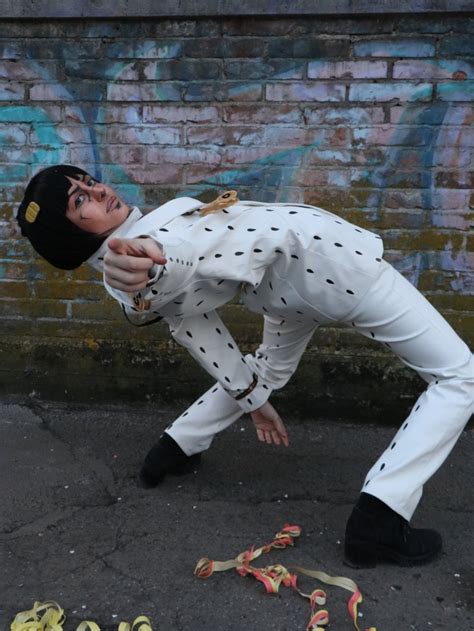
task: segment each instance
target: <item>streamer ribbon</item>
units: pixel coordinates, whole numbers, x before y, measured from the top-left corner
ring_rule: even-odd
[[[10,631],[63,631],[63,626],[66,620],[66,616],[64,611],[56,601],[46,601],[44,602],[35,602],[32,609],[20,612],[15,617],[10,626]],[[127,622],[119,622],[118,631],[152,631],[150,620],[145,616],[139,616],[131,624]],[[83,621],[78,626],[76,631],[100,631],[100,627],[97,623],[90,621]]]
[[[251,562],[263,554],[275,549],[283,549],[294,545],[294,540],[302,534],[299,526],[286,524],[282,530],[276,534],[273,541],[258,548],[252,547],[242,552],[234,559],[226,561],[214,561],[204,557],[198,561],[194,572],[197,577],[205,579],[209,578],[213,573],[235,569],[240,576],[250,575],[263,584],[267,593],[277,593],[281,585],[291,588],[301,596],[310,601],[311,616],[305,631],[324,631],[324,627],[329,623],[329,615],[327,610],[322,608],[326,603],[326,594],[323,590],[318,588],[307,594],[300,590],[298,586],[298,573],[318,580],[326,584],[340,587],[351,592],[351,596],[348,602],[348,611],[356,630],[361,631],[358,622],[358,606],[363,601],[361,592],[356,583],[349,578],[337,576],[331,576],[322,571],[312,570],[297,566],[293,567],[291,573],[284,565],[277,564],[264,567],[254,567]],[[370,627],[364,631],[376,631],[376,627]]]

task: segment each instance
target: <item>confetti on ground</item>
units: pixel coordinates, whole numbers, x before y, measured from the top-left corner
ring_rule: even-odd
[[[314,578],[326,584],[338,586],[353,593],[348,602],[348,610],[354,626],[357,631],[361,631],[358,625],[358,614],[357,607],[362,601],[362,595],[356,583],[349,578],[341,577],[333,577],[321,571],[311,570],[297,566],[293,568],[295,572],[291,574],[287,568],[279,564],[259,568],[252,566],[251,562],[262,554],[267,553],[274,549],[283,549],[294,544],[294,539],[300,536],[301,528],[296,525],[285,525],[281,531],[276,534],[272,543],[264,545],[257,549],[253,546],[240,554],[234,559],[226,561],[213,561],[207,558],[203,558],[199,560],[195,569],[195,575],[204,579],[208,578],[215,572],[235,569],[240,576],[251,575],[264,584],[267,593],[277,593],[281,584],[294,590],[299,594],[310,601],[311,617],[305,631],[324,631],[323,627],[329,623],[329,615],[327,609],[317,609],[326,604],[326,593],[321,589],[316,589],[310,594],[303,593],[297,586],[298,573]],[[370,627],[365,631],[376,631],[375,627]]]
[[[63,626],[66,620],[66,616],[64,611],[56,601],[47,601],[45,602],[35,602],[32,609],[20,612],[16,615],[10,626],[10,631],[63,631]],[[125,622],[119,622],[118,631],[152,631],[150,620],[145,616],[138,616],[132,624]],[[97,623],[90,621],[83,621],[78,626],[76,631],[101,631]]]

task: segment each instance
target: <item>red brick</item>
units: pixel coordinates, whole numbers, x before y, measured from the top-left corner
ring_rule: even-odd
[[[311,61],[308,65],[308,78],[313,79],[378,79],[387,77],[387,70],[388,66],[387,62],[381,61]]]
[[[285,38],[272,39],[268,43],[268,53],[269,57],[277,57],[286,59],[291,58],[305,58],[318,59],[330,57],[345,59],[349,54],[350,45],[349,36],[337,38],[337,37],[326,38],[320,37],[307,37]]]
[[[435,79],[455,79],[459,77],[463,79],[467,78],[474,79],[474,64],[468,62],[463,60],[428,60],[411,60],[395,61],[393,68],[393,79],[411,79],[415,80],[426,79],[430,80]]]
[[[351,152],[347,150],[326,150],[312,149],[310,153],[308,162],[311,166],[316,165],[343,165],[350,164],[352,160]]]
[[[436,95],[441,101],[454,102],[473,102],[474,86],[474,81],[455,81],[457,82],[441,83],[436,86]]]
[[[219,165],[221,161],[221,157],[217,149],[212,148],[202,147],[198,148],[184,147],[175,148],[163,147],[149,147],[147,153],[147,161],[152,164],[165,164],[167,163],[180,165],[201,163],[206,164],[208,168]]]
[[[427,101],[431,100],[433,87],[430,83],[404,83],[400,82],[392,83],[386,82],[384,83],[356,83],[351,85],[349,89],[349,101],[377,101],[381,102],[390,101],[396,99],[402,101]]]
[[[224,148],[222,152],[222,164],[241,164],[252,163],[259,160],[264,160],[266,164],[285,164],[289,165],[294,164],[294,156],[288,151],[280,147],[277,146],[273,147],[236,147]]]
[[[183,137],[182,128],[173,126],[163,125],[150,125],[142,126],[136,125],[132,126],[118,125],[109,125],[107,128],[107,144],[128,144],[132,146],[144,144],[147,145],[151,144],[156,145],[176,145],[182,143]]]
[[[117,145],[107,145],[103,148],[102,155],[102,161],[117,164],[141,164],[144,162],[146,154],[146,146],[134,146],[127,145],[123,146]],[[89,161],[91,161],[90,149],[82,148],[71,148],[71,157],[72,163],[80,163],[85,164]],[[82,155],[84,159],[80,160]]]
[[[295,82],[281,83],[276,82],[267,84],[266,89],[266,101],[295,101],[299,102],[306,101],[329,101],[334,102],[343,101],[345,96],[345,86],[331,83],[317,83],[319,82],[305,83],[302,82],[294,83]]]
[[[196,144],[219,145],[223,146],[240,144],[243,145],[258,145],[265,144],[263,140],[265,130],[262,126],[257,127],[243,126],[225,126],[213,127],[198,126],[194,127],[189,127],[186,135],[188,144]]]
[[[307,124],[312,125],[345,125],[349,127],[356,127],[374,124],[380,124],[385,122],[385,114],[382,107],[370,107],[336,106],[324,106],[318,105],[316,106],[305,106],[304,111],[304,117]]]
[[[37,318],[56,318],[65,319],[67,315],[67,303],[56,300],[40,300],[36,299],[30,300],[19,300],[15,299],[11,300],[3,299],[0,302],[0,312],[2,318],[14,317]]]
[[[100,302],[96,302],[72,303],[72,318],[81,321],[93,320],[94,321],[101,320],[111,321],[121,320],[124,316],[119,304],[116,302],[102,301]]]
[[[179,122],[206,123],[216,122],[219,118],[219,109],[214,106],[166,105],[144,105],[143,110],[143,121],[147,123],[166,123],[170,124]]]
[[[409,39],[389,38],[365,40],[356,41],[353,46],[355,56],[362,57],[434,57],[436,50],[436,40],[433,38],[425,38]]]
[[[32,294],[30,284],[24,281],[0,281],[0,299],[24,299],[31,298]],[[1,304],[0,300],[0,314],[2,314]]]
[[[383,206],[390,209],[408,208],[406,209],[423,209],[425,204],[422,191],[394,191],[389,189],[384,191],[383,198]]]
[[[435,210],[430,212],[430,220],[432,225],[441,229],[452,229],[457,230],[472,231],[474,224],[474,212],[467,212],[466,209],[449,209],[451,210],[442,209],[441,211]]]
[[[110,83],[108,89],[106,98],[110,101],[131,101],[135,102],[152,101],[181,101],[181,85],[171,82],[150,82],[148,83]]]
[[[24,100],[25,96],[25,86],[19,83],[5,82],[0,82],[0,101],[19,101]]]
[[[90,301],[104,300],[106,295],[106,291],[101,282],[94,283],[84,282],[67,282],[63,281],[37,281],[31,284],[31,290],[37,299],[73,300]]]
[[[447,188],[461,188],[474,189],[474,171],[460,170],[462,171],[443,171],[435,174],[435,181],[436,187]]]
[[[275,60],[271,61],[253,60],[246,59],[244,60],[238,60],[226,61],[224,67],[224,74],[227,79],[238,79],[242,80],[269,79],[275,80],[290,79],[303,79],[305,71],[305,66],[304,62],[298,62],[294,60]]]
[[[268,125],[278,123],[302,123],[303,118],[301,112],[296,105],[275,104],[270,105],[248,105],[244,104],[223,106],[223,121],[230,124],[240,123],[247,124],[257,124]]]

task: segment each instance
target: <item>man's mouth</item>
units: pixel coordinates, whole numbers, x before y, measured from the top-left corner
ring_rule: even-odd
[[[108,213],[120,207],[121,205],[120,201],[114,196],[109,199],[109,200],[107,204],[106,211]]]

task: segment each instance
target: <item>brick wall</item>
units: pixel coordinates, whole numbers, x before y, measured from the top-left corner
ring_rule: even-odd
[[[77,398],[133,397],[137,389],[149,398],[196,394],[207,379],[170,341],[161,326],[137,330],[122,322],[118,307],[104,296],[99,277],[86,268],[66,274],[39,260],[18,234],[13,217],[26,180],[41,167],[61,162],[77,164],[116,187],[126,199],[148,210],[183,192],[208,201],[225,188],[236,188],[243,199],[306,202],[324,207],[383,235],[388,259],[428,296],[468,342],[474,342],[473,170],[474,16],[440,14],[358,17],[251,18],[0,21],[0,259],[1,392]],[[419,390],[419,384],[386,352],[340,328],[319,335],[304,359],[297,383],[288,389],[289,395],[340,412],[353,395],[350,387],[346,399],[333,403],[340,384],[356,383],[362,410],[369,376],[396,374],[401,389],[391,397]],[[225,316],[243,349],[254,348],[260,333],[260,322],[235,304],[225,308]],[[390,380],[379,379],[381,410],[387,400]]]

